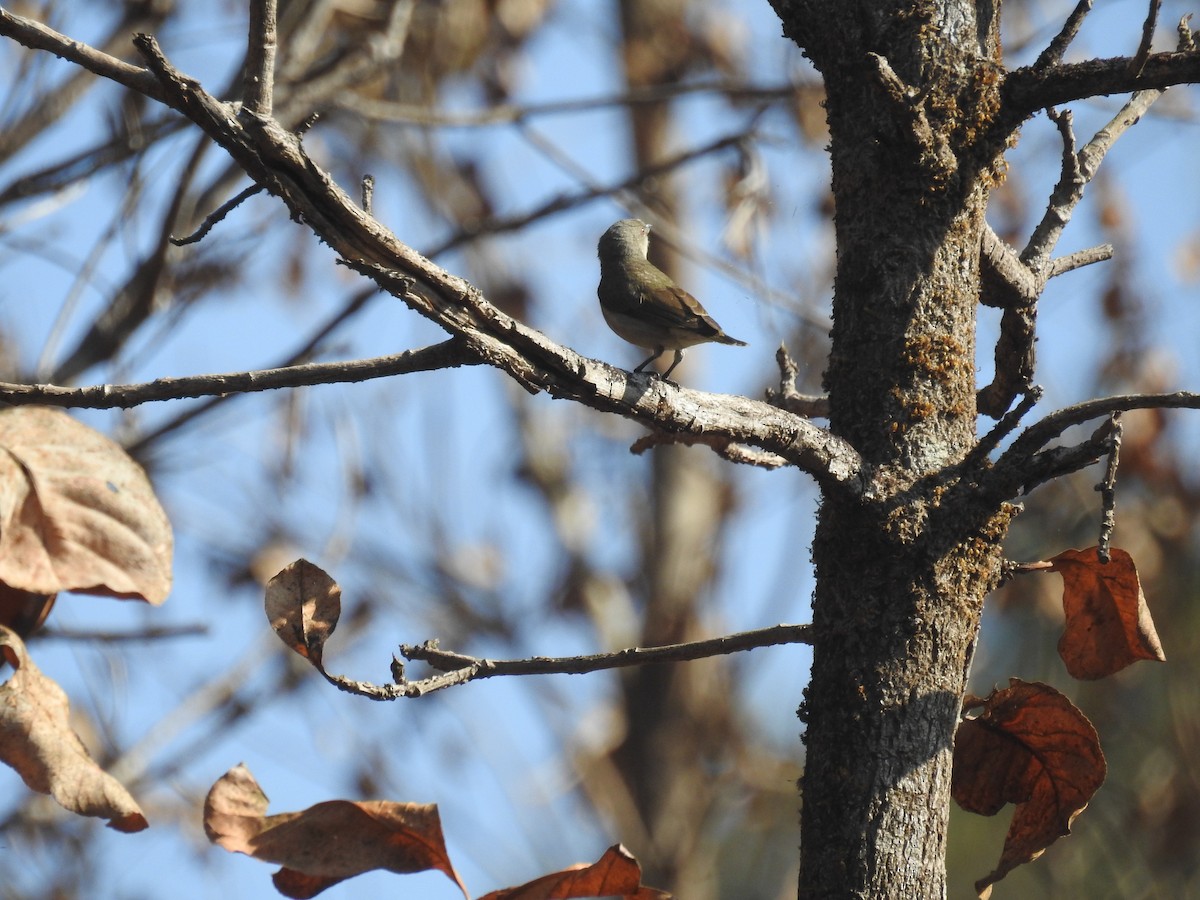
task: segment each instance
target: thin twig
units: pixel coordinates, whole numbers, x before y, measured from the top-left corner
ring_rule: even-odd
[[[657,446],[670,445],[694,446],[701,445],[709,447],[719,456],[731,462],[749,465],[767,469],[778,469],[790,463],[786,458],[774,453],[731,441],[727,438],[683,433],[652,432],[636,440],[630,447],[630,452],[635,455],[640,455]]]
[[[1066,49],[1078,33],[1085,17],[1091,11],[1093,4],[1092,0],[1080,0],[1065,22],[1063,27],[1050,44],[1039,56],[1032,68],[1036,70],[1043,70],[1057,65],[1061,62]]]
[[[1069,428],[1105,416],[1136,409],[1167,408],[1200,409],[1200,394],[1188,392],[1120,395],[1094,399],[1055,411],[1027,428],[1000,457],[985,477],[1000,495],[1009,496],[1018,489],[1032,487],[1060,474],[1078,469],[1101,457],[1106,452],[1109,426],[1107,422],[1084,444],[1066,448],[1041,449]]]
[[[1140,75],[1150,54],[1151,46],[1159,12],[1161,7],[1161,0],[1150,0],[1147,15],[1144,21],[1141,39],[1138,49],[1130,64],[1130,72],[1134,75]]]
[[[1110,433],[1110,420],[1105,420],[1087,439],[1075,445],[1054,447],[1036,453],[1017,471],[1009,470],[1010,478],[1006,485],[1006,497],[1018,493],[1028,495],[1033,489],[1042,484],[1079,471],[1097,463],[1108,452]]]
[[[289,368],[306,363],[330,334],[366,307],[367,303],[380,294],[375,286],[358,291],[346,304],[319,327],[306,341],[273,368],[278,369]],[[179,429],[217,406],[241,395],[237,394],[222,394],[213,397],[179,414],[125,447],[134,456],[166,435]]]
[[[1115,484],[1119,463],[1119,458],[1122,439],[1121,413],[1114,413],[1110,419],[1110,447],[1107,466],[1103,480],[1094,487],[1102,496],[1102,516],[1098,544],[1098,559],[1106,565],[1110,560],[1110,545],[1112,534],[1115,528]]]
[[[277,9],[276,0],[251,0],[249,7],[249,28],[243,87],[243,113],[262,120],[269,119],[273,114],[273,103],[275,68],[277,49]]]
[[[1048,278],[1053,278],[1071,271],[1110,259],[1114,256],[1114,248],[1112,244],[1104,244],[1078,251],[1052,260],[1046,274]]]
[[[339,689],[375,700],[394,700],[403,697],[413,698],[455,685],[498,676],[564,674],[584,674],[617,668],[660,663],[688,661],[750,650],[762,647],[813,642],[812,625],[780,625],[704,640],[647,648],[628,648],[613,652],[570,657],[535,657],[517,660],[496,660],[474,657],[440,649],[435,640],[419,645],[401,645],[401,654],[409,661],[423,661],[443,673],[420,680],[408,680],[404,674],[404,664],[397,660],[392,663],[394,685],[376,685],[325,673],[321,673]]]
[[[28,48],[48,51],[92,73],[113,81],[155,100],[165,101],[166,94],[156,77],[149,70],[129,64],[82,42],[72,40],[39,22],[0,9],[0,36],[9,37]]]
[[[221,396],[332,383],[352,383],[401,374],[476,364],[480,361],[470,353],[461,340],[454,338],[438,344],[407,352],[376,358],[326,363],[314,363],[263,370],[157,379],[147,383],[120,385],[97,385],[79,388],[63,387],[46,384],[0,384],[0,401],[14,405],[39,404],[70,408],[108,409],[115,408],[128,409],[148,402]]]
[[[746,104],[787,100],[810,86],[752,87],[737,83],[721,82],[676,83],[634,88],[625,92],[594,97],[527,105],[503,104],[479,110],[463,111],[434,110],[427,106],[393,102],[365,96],[359,92],[345,92],[336,99],[337,104],[342,108],[372,119],[396,124],[426,127],[467,128],[520,124],[539,117],[587,112],[597,109],[655,104],[684,95],[700,93],[722,93],[734,102]]]
[[[199,242],[221,221],[241,203],[264,190],[262,185],[253,184],[244,189],[204,219],[200,226],[191,234],[182,238],[169,237],[169,242],[175,246],[183,246]]]
[[[1051,276],[1111,257],[1111,247],[1105,245],[1053,260],[1054,249],[1106,154],[1121,135],[1135,124],[1162,92],[1153,90],[1135,93],[1119,112],[1078,152],[1071,111],[1046,110],[1060,132],[1063,144],[1060,178],[1050,196],[1045,212],[1016,261],[1007,245],[986,228],[981,238],[983,272],[989,289],[987,303],[1004,308],[994,355],[996,371],[992,382],[977,393],[977,409],[988,416],[999,417],[1010,407],[1014,398],[1031,385],[1036,373],[1036,335],[1037,301]]]
[[[982,463],[999,444],[1006,437],[1018,426],[1021,420],[1043,396],[1044,390],[1040,385],[1032,385],[1024,394],[1019,404],[1000,418],[988,433],[981,438],[964,461],[968,468]]]
[[[361,204],[364,211],[369,215],[373,215],[373,197],[375,185],[375,180],[374,176],[370,174],[365,174],[361,181]]]
[[[827,418],[829,414],[829,400],[827,396],[802,395],[796,388],[796,382],[799,376],[798,366],[790,356],[785,344],[781,343],[776,353],[776,360],[780,370],[780,387],[778,391],[768,388],[765,392],[765,399],[770,404],[808,418]]]
[[[1049,561],[1036,561],[1034,562],[1024,563],[1008,562],[1005,567],[1006,571],[1012,575],[1023,574],[1028,574],[1053,570],[1054,563]]]
[[[171,626],[162,626],[145,628],[134,631],[102,631],[87,629],[55,628],[45,628],[35,633],[36,639],[85,641],[89,643],[121,643],[151,641],[208,635],[210,630],[205,622]]]
[[[553,214],[570,210],[599,198],[634,189],[647,182],[661,177],[687,164],[727,148],[736,146],[746,138],[745,132],[723,137],[701,146],[678,154],[652,166],[645,167],[623,181],[611,185],[594,187],[574,194],[562,194],[525,213],[506,218],[486,217],[478,219],[463,227],[455,234],[425,252],[427,258],[435,258],[468,242],[485,233],[490,237],[519,230],[533,222]]]

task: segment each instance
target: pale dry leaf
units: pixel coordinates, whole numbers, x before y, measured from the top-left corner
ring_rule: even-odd
[[[340,587],[324,570],[304,559],[299,559],[284,568],[267,583],[264,601],[265,611],[271,627],[290,649],[312,662],[319,670],[323,671],[323,646],[335,629],[340,615]]]
[[[96,765],[78,736],[69,726],[69,701],[61,688],[36,667],[19,637],[7,628],[0,627],[0,652],[13,670],[11,677],[0,688],[0,758],[17,772],[32,790],[51,795],[64,808],[81,815],[108,818],[110,827],[123,832],[137,832],[149,827],[145,817],[126,789]]]
[[[0,410],[0,581],[20,590],[44,594],[71,591],[140,599],[159,605],[170,591],[173,541],[169,522],[142,468],[111,440],[60,411],[44,407],[27,406]]]

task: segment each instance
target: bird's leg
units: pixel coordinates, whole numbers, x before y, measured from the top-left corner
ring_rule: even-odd
[[[674,352],[674,360],[670,366],[662,376],[663,380],[668,380],[671,373],[679,364],[683,358],[683,349],[676,349]]]
[[[654,361],[663,354],[665,348],[660,346],[655,348],[655,350],[650,357],[649,357],[641,363],[633,370],[635,373],[639,373],[643,371],[645,367]]]

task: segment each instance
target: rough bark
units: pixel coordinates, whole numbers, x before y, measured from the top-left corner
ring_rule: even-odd
[[[801,714],[807,723],[802,822],[800,897],[928,898],[943,897],[952,743],[985,593],[996,583],[1008,511],[977,499],[963,461],[975,441],[975,312],[979,295],[979,252],[985,205],[1000,150],[993,123],[998,106],[998,22],[986,4],[965,3],[776,3],[787,34],[798,42],[825,77],[836,214],[838,261],[833,310],[832,349],[825,380],[829,395],[831,431],[850,440],[876,472],[862,498],[826,490],[812,553],[816,567],[814,667]]]

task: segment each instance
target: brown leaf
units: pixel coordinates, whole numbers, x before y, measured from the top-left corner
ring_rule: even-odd
[[[1165,661],[1165,657],[1145,600],[1133,561],[1126,551],[1113,548],[1109,564],[1100,563],[1095,547],[1085,550],[1067,550],[1052,558],[1053,569],[1062,575],[1064,582],[1063,600],[1066,625],[1058,644],[1059,653],[1071,675],[1079,679],[1093,680],[1108,676],[1139,660]]]
[[[639,864],[623,846],[615,845],[607,850],[600,860],[591,865],[581,864],[539,878],[520,886],[507,888],[487,894],[479,900],[568,900],[572,898],[589,898],[618,897],[624,900],[669,900],[671,894],[641,885],[641,870]]]
[[[31,660],[22,641],[9,629],[0,627],[0,653],[14,670],[7,682],[0,686],[0,759],[17,771],[30,789],[50,795],[63,807],[76,814],[108,818],[110,828],[127,833],[140,831],[148,827],[147,820],[125,788],[95,764],[78,736],[69,726],[69,704],[66,695],[56,683],[45,677]]]
[[[298,559],[276,574],[267,584],[265,594],[265,610],[272,628],[289,648],[312,662],[315,667],[323,671],[323,646],[335,629],[340,615],[340,588],[332,578],[320,568],[304,559]]]
[[[1066,697],[1048,685],[1011,679],[1009,689],[992,692],[986,699],[970,698],[965,706],[971,709],[983,707],[980,715],[961,721],[955,739],[952,784],[953,797],[964,810],[993,816],[1006,803],[1017,804],[997,869],[975,884],[983,896],[1012,869],[1036,858],[1059,837],[1070,832],[1070,825],[1105,779],[1106,765],[1096,733],[1090,722]]]
[[[67,590],[145,600],[156,605],[164,601],[171,587],[172,538],[170,525],[143,470],[114,442],[56,409],[26,406],[0,410],[0,498],[0,581],[25,592],[51,594]]]
[[[22,591],[0,582],[0,624],[10,629],[23,639],[27,637],[44,623],[55,602],[57,594],[45,594]]]
[[[377,869],[406,874],[435,869],[444,872],[468,895],[447,856],[436,805],[375,801],[326,801],[302,811],[266,817],[268,799],[245,766],[237,765],[214,784],[205,801],[204,826],[209,839],[225,849],[284,866],[272,877],[277,889],[288,898],[309,898],[348,878]]]

